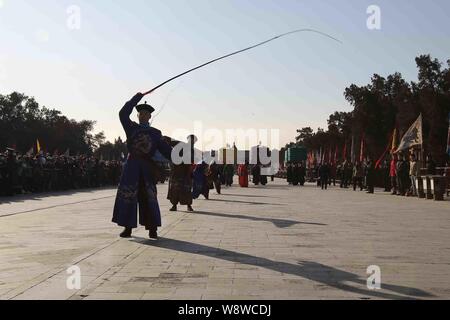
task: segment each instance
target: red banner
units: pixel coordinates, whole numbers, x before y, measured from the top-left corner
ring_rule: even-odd
[[[394,130],[391,138],[389,141],[386,149],[382,155],[377,161],[375,165],[375,169],[377,169],[380,167],[381,163],[389,151],[393,152],[395,151],[394,146],[396,138],[396,134],[397,130],[395,128]]]

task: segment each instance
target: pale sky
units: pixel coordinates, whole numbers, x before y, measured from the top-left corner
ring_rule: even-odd
[[[165,108],[153,125],[170,136],[178,127],[193,131],[194,121],[202,121],[204,128],[229,129],[280,129],[280,145],[293,141],[298,127],[326,127],[326,120],[331,112],[352,110],[343,97],[344,89],[352,83],[362,85],[368,83],[373,72],[384,76],[399,71],[408,81],[415,80],[417,75],[414,59],[419,54],[430,54],[444,62],[450,58],[450,1],[372,0],[314,0],[233,0],[163,0],[115,0],[0,0],[0,93],[5,94],[18,91],[35,97],[40,104],[60,110],[69,117],[79,120],[88,119],[97,121],[96,131],[104,131],[109,140],[124,135],[117,115],[124,102],[137,92],[147,90],[176,74],[206,61],[294,29],[313,28],[330,34],[342,40],[340,44],[314,34],[303,33],[290,36],[199,70],[163,88],[145,99],[158,110],[167,99]],[[381,30],[369,30],[366,25],[368,5],[377,4],[381,10]],[[69,17],[67,10],[73,4],[81,9],[81,29],[70,29],[67,24]]]

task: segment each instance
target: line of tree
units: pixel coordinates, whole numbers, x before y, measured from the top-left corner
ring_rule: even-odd
[[[60,111],[42,106],[42,108],[33,97],[29,97],[22,93],[14,92],[8,95],[0,95],[0,150],[3,150],[7,147],[12,147],[22,153],[27,153],[32,147],[36,153],[38,139],[42,150],[51,154],[62,154],[69,150],[71,155],[80,154],[105,158],[105,160],[120,159],[122,153],[126,153],[126,144],[119,138],[112,143],[106,141],[104,132],[93,134],[95,121],[87,120],[77,121],[66,117]]]
[[[336,112],[329,116],[327,129],[320,128],[316,131],[309,127],[305,127],[297,131],[296,141],[289,144],[285,147],[303,146],[311,150],[333,150],[338,147],[341,160],[343,147],[347,143],[347,160],[349,158],[353,138],[355,142],[355,152],[358,156],[361,139],[365,141],[365,154],[375,160],[383,153],[396,127],[400,139],[421,113],[423,117],[424,150],[426,154],[431,154],[438,163],[444,163],[447,157],[446,151],[448,128],[448,115],[450,111],[450,60],[446,61],[448,66],[444,67],[442,63],[428,55],[421,55],[415,59],[418,70],[418,81],[409,83],[397,72],[386,77],[374,73],[370,83],[364,86],[360,86],[353,84],[346,88],[344,92],[345,99],[354,107],[352,112]]]

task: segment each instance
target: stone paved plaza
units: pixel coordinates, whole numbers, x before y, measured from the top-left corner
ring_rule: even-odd
[[[160,231],[161,240],[149,240],[143,228],[136,229],[132,239],[119,239],[121,229],[110,223],[115,193],[113,189],[21,197],[2,199],[0,206],[0,299],[307,299],[450,299],[450,201],[438,202],[393,196],[379,191],[374,195],[335,187],[323,192],[312,185],[293,187],[280,180],[263,187],[239,188],[235,186],[224,190],[222,195],[211,194],[211,200],[199,200],[194,203],[195,213],[185,212],[169,213],[169,204],[165,197],[168,185],[158,185],[164,226]],[[367,288],[367,268],[370,264],[381,267],[382,289],[373,291]],[[67,290],[67,267],[77,265],[81,271],[81,290]]]

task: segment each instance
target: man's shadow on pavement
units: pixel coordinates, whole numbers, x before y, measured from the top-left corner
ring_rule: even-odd
[[[148,239],[138,237],[134,237],[132,241],[153,247],[161,248],[210,257],[224,260],[232,262],[256,266],[282,273],[293,275],[317,282],[333,288],[376,298],[389,299],[400,299],[404,300],[408,299],[429,298],[434,295],[420,289],[383,283],[381,284],[382,290],[368,290],[366,280],[361,278],[356,274],[334,268],[333,267],[310,261],[300,261],[296,264],[281,262],[237,252],[179,240],[165,238],[161,238],[157,241],[152,241]],[[392,293],[386,292],[391,291]]]
[[[274,197],[263,195],[257,195],[241,194],[225,193],[221,193],[220,196],[229,196],[236,197],[253,198],[276,198]]]
[[[255,221],[260,221],[269,222],[273,223],[276,227],[281,228],[285,228],[290,227],[294,225],[301,224],[321,226],[327,226],[326,224],[309,222],[296,221],[284,219],[265,218],[252,216],[228,214],[211,212],[200,211],[196,211],[192,214],[197,215],[204,215],[218,217],[228,218],[241,219]]]

